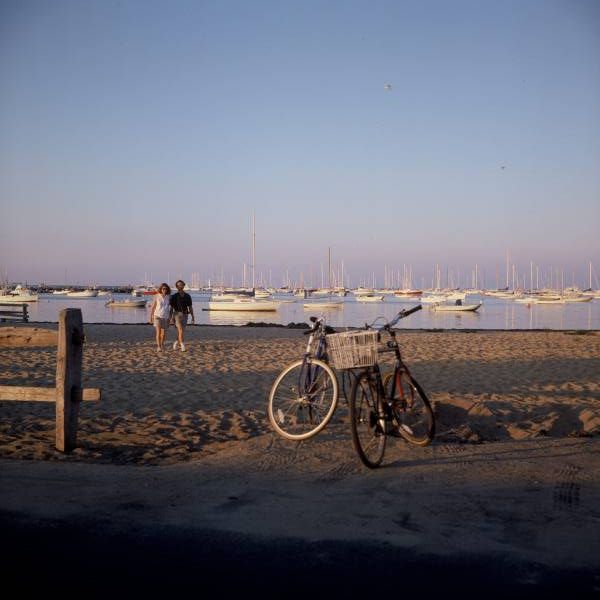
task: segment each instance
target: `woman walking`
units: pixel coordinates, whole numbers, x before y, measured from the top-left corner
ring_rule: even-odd
[[[156,332],[157,353],[164,351],[165,334],[169,323],[171,307],[170,306],[170,296],[171,290],[168,284],[162,283],[159,288],[158,294],[155,295],[151,308],[150,323],[154,325]]]

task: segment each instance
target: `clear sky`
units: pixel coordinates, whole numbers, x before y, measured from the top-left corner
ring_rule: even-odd
[[[0,268],[12,280],[59,282],[99,283],[139,282],[147,275],[157,281],[198,272],[203,280],[221,272],[241,278],[242,265],[251,261],[250,215],[256,211],[257,267],[279,284],[282,274],[319,273],[330,246],[335,264],[342,260],[353,284],[375,272],[381,285],[384,265],[396,269],[411,264],[416,285],[432,280],[433,264],[470,274],[476,262],[495,285],[497,269],[504,276],[506,249],[522,272],[531,264],[563,269],[570,284],[572,272],[586,274],[589,259],[600,273],[600,2],[595,0],[413,1],[221,1],[0,0]]]

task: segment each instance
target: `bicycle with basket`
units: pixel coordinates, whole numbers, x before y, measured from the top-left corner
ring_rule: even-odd
[[[274,383],[269,396],[268,412],[271,423],[276,431],[285,438],[295,440],[306,440],[321,431],[331,419],[337,406],[339,388],[336,375],[331,366],[348,374],[351,382],[350,393],[348,397],[353,445],[363,463],[370,468],[376,468],[383,460],[388,436],[401,437],[413,445],[424,446],[431,442],[435,433],[435,419],[427,396],[402,359],[394,328],[397,323],[422,308],[419,304],[411,309],[400,311],[392,321],[379,325],[375,322],[364,329],[337,333],[325,325],[324,319],[311,318],[314,327],[307,332],[310,336],[303,359],[296,361],[284,369]],[[385,352],[395,353],[392,371],[383,374],[378,359]],[[382,343],[382,334],[386,334],[386,340]]]

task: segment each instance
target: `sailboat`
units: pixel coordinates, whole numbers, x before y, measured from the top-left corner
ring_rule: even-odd
[[[215,311],[231,311],[254,312],[273,312],[278,310],[279,306],[279,302],[271,300],[260,299],[256,297],[255,258],[255,243],[256,239],[255,228],[255,216],[253,211],[252,220],[252,291],[243,293],[224,293],[217,296],[212,296],[208,303],[208,307],[202,310]]]
[[[304,309],[337,309],[343,307],[343,300],[336,300],[332,298],[331,273],[331,250],[329,247],[328,260],[328,265],[329,267],[328,272],[329,286],[328,284],[329,297],[312,301],[308,301],[303,304]]]

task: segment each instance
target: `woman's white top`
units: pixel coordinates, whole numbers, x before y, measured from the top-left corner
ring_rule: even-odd
[[[168,318],[170,310],[170,296],[168,293],[165,297],[160,293],[155,296],[155,302],[156,302],[154,314],[154,318]]]

